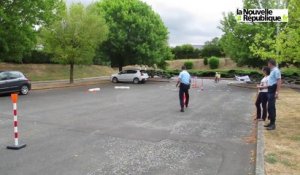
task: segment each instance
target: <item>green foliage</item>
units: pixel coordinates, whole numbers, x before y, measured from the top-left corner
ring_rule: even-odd
[[[183,65],[187,68],[185,69],[193,69],[194,64],[193,63],[192,61],[187,61],[183,63],[185,64]]]
[[[95,57],[96,49],[107,37],[108,29],[103,18],[99,15],[94,14],[93,12],[88,10],[81,4],[72,4],[69,9],[63,17],[62,20],[57,21],[47,28],[44,28],[42,32],[42,36],[44,43],[45,49],[50,53],[54,54],[52,61],[62,64],[70,64],[70,83],[74,82],[73,81],[73,71],[74,65],[87,64],[93,64],[93,58]]]
[[[205,57],[203,63],[205,64],[203,65],[208,65],[208,59],[209,58]]]
[[[90,6],[92,10],[103,15],[107,22],[110,30],[107,41],[102,44],[103,51],[111,61],[112,66],[118,66],[120,70],[124,65],[133,64],[141,64],[152,65],[156,63],[160,63],[164,60],[172,58],[172,54],[168,45],[168,31],[161,19],[159,15],[155,13],[149,5],[139,0],[103,0]]]
[[[243,76],[247,75],[254,81],[260,81],[263,76],[262,72],[260,70],[250,69],[238,69],[226,70],[222,70],[216,69],[218,70],[189,70],[189,72],[192,76],[205,77],[214,77],[216,72],[216,71],[221,73],[221,77],[226,78],[234,78],[236,74],[238,76]],[[300,72],[299,69],[295,69],[287,68],[281,70],[283,79],[288,78],[296,79],[300,76]],[[163,72],[171,76],[175,76],[179,74],[180,70],[167,70]]]
[[[263,60],[274,58],[277,58],[277,54],[275,46],[276,42],[276,27],[274,24],[270,23],[271,24],[257,24],[257,25],[259,28],[259,30],[254,37],[254,39],[253,44],[252,42],[249,48],[254,55],[259,57]]]
[[[210,57],[208,61],[209,65],[210,68],[213,69],[217,69],[219,66],[219,62],[220,62],[218,57],[213,57],[215,56],[211,57]]]
[[[300,1],[296,0],[292,0],[288,1],[284,0],[274,0],[262,1],[244,0],[244,8],[267,8],[271,9],[282,8],[289,8],[289,23],[237,23],[237,22],[233,13],[226,14],[221,22],[221,26],[220,28],[224,33],[221,39],[221,44],[224,50],[224,52],[240,65],[247,65],[253,67],[260,67],[265,64],[266,60],[272,58],[276,59],[280,63],[284,63],[285,65],[292,64],[300,67],[300,24],[299,20],[300,12]]]
[[[199,58],[200,56],[201,51],[199,49],[195,48],[191,45],[190,44],[186,44],[181,46],[177,46],[173,48],[172,49],[172,53],[174,54],[174,58],[177,59],[182,59],[195,58]]]
[[[258,56],[256,56],[251,52],[250,47],[253,42],[254,44],[254,39],[256,34],[260,31],[259,25],[253,24],[237,23],[234,14],[231,12],[227,14],[221,22],[221,26],[220,28],[224,33],[220,41],[220,43],[226,54],[228,56],[234,60],[237,64],[238,66],[242,66],[247,65],[251,67],[262,67],[260,66],[267,64]]]
[[[290,0],[288,7],[289,11],[289,21],[286,26],[282,31],[277,38],[276,43],[276,47],[279,53],[280,53],[278,58],[277,56],[277,61],[280,62],[287,62],[295,65],[299,67],[300,67],[300,23],[299,19],[300,15],[300,1],[298,0]]]
[[[95,56],[93,60],[93,63],[96,65],[101,65],[110,66],[111,64],[111,62],[108,56],[103,52],[101,47],[98,47],[96,51]]]
[[[37,37],[36,39],[37,33],[35,26],[46,26],[52,23],[59,15],[64,6],[64,0],[2,0],[0,2],[0,61],[2,58],[3,61],[10,62],[21,63],[23,55],[30,52],[32,48],[36,47]]]
[[[165,60],[162,60],[158,63],[157,64],[158,68],[165,70],[167,68],[168,64]]]
[[[256,56],[260,57],[261,59],[266,60],[271,58],[276,59],[279,63],[299,65],[300,61],[299,59],[300,57],[299,51],[300,47],[298,43],[300,42],[300,29],[299,31],[300,24],[299,20],[300,10],[300,2],[296,0],[292,0],[288,1],[284,0],[279,0],[279,4],[277,4],[278,0],[271,0],[264,3],[264,8],[289,8],[289,23],[264,23],[258,24],[260,29],[258,33],[254,36],[254,41],[250,47],[251,52]]]
[[[49,64],[51,63],[52,55],[48,53],[41,51],[34,50],[29,54],[27,54],[23,56],[22,60],[24,60],[21,62],[26,63],[31,63],[40,64],[45,63]]]
[[[222,57],[224,56],[223,50],[220,44],[219,38],[215,37],[217,38],[215,38],[211,41],[209,41],[205,42],[205,43],[201,51],[201,56],[204,57],[209,57],[213,56]]]

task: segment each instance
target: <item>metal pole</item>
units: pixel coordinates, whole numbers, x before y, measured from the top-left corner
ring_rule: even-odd
[[[19,140],[18,123],[17,108],[18,94],[12,94],[11,97],[13,104],[13,121],[14,125],[13,123],[14,129],[14,145],[12,146],[7,146],[7,149],[19,150],[20,149],[26,147],[26,144],[19,144]]]

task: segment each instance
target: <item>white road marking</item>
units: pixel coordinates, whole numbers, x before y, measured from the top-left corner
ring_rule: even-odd
[[[102,90],[99,88],[93,88],[88,90],[90,92],[96,92]]]
[[[115,89],[130,89],[130,87],[128,86],[115,86]]]

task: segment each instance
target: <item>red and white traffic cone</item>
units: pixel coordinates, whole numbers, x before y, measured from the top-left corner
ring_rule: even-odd
[[[195,78],[192,78],[192,88],[197,88],[197,77],[193,77]]]
[[[18,125],[17,108],[18,94],[11,94],[11,98],[13,103],[13,107],[14,123],[14,145],[12,146],[7,146],[7,149],[18,150],[22,148],[26,147],[26,144],[19,144],[19,138],[18,129]]]

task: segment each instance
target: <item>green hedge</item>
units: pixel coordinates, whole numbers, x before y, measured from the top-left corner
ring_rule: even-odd
[[[219,63],[220,61],[218,57],[213,57],[215,56],[211,57],[210,57],[208,61],[209,67],[212,69],[217,69],[219,67]]]
[[[187,68],[185,69],[189,69],[187,70],[193,69],[194,64],[193,63],[192,61],[187,61],[183,63],[185,64],[183,65]]]
[[[221,73],[221,77],[224,78],[233,78],[236,76],[234,75],[240,76],[249,75],[250,78],[254,81],[259,81],[263,76],[260,70],[237,70],[231,69],[233,70],[216,70]],[[209,70],[203,70],[205,71],[199,70],[190,70],[189,72],[192,76],[205,77],[214,77],[216,72],[216,71]],[[296,69],[283,69],[282,72],[282,77],[285,78],[289,78],[298,79],[296,78],[300,76],[300,71]],[[165,77],[169,77],[178,76],[180,72],[180,70],[167,70],[162,73],[163,74],[167,76]]]

